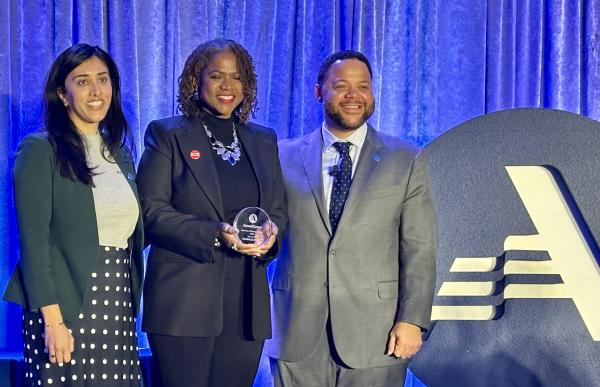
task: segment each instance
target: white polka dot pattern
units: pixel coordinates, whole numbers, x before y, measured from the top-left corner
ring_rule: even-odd
[[[74,337],[76,349],[73,353],[71,362],[62,364],[49,364],[47,351],[45,351],[43,333],[44,328],[43,321],[36,312],[25,311],[23,323],[25,385],[62,385],[85,386],[95,379],[99,382],[106,381],[103,385],[130,387],[140,386],[141,377],[137,344],[136,321],[133,315],[129,275],[128,254],[127,250],[101,247],[99,256],[94,274],[103,272],[103,275],[91,275],[90,288],[80,314],[74,321],[66,322]]]

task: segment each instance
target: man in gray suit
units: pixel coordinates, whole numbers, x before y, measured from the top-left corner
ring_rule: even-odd
[[[277,260],[272,282],[273,339],[265,344],[276,386],[403,386],[407,362],[421,347],[421,333],[429,327],[435,280],[436,226],[434,206],[425,165],[414,146],[379,132],[365,122],[374,112],[371,66],[365,56],[356,51],[343,51],[331,55],[322,65],[316,87],[317,100],[323,103],[325,120],[321,128],[302,138],[282,141],[279,148],[289,209],[289,233],[286,244],[288,250]]]

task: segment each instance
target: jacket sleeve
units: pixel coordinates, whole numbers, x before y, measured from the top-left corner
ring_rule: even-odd
[[[22,275],[28,307],[33,310],[47,305],[58,304],[58,300],[50,257],[50,225],[52,217],[52,207],[54,160],[52,148],[49,142],[40,135],[29,135],[23,139],[18,148],[14,162],[13,175],[14,198],[19,236],[20,258],[19,263]]]
[[[281,167],[279,157],[276,134],[273,130],[272,134],[273,138],[272,140],[274,145],[272,150],[273,156],[273,167],[271,172],[273,177],[273,187],[274,191],[272,204],[269,215],[271,219],[278,227],[278,232],[277,241],[269,251],[264,258],[264,262],[268,263],[274,259],[281,252],[284,235],[287,228],[288,218],[286,197]]]
[[[399,302],[396,321],[403,321],[417,325],[426,330],[429,328],[435,285],[437,240],[437,229],[434,202],[424,157],[418,156],[413,163],[402,208],[400,236],[400,249],[399,256],[400,262]]]
[[[172,176],[173,158],[178,157],[174,138],[159,122],[153,121],[148,126],[145,136],[145,148],[140,161],[137,177],[138,190],[144,218],[145,236],[150,243],[156,244],[173,252],[201,262],[214,262],[216,255],[215,239],[217,235],[217,221],[202,219],[194,215],[181,212],[172,205]]]

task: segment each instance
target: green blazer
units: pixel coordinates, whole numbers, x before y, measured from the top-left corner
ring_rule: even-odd
[[[4,293],[4,300],[17,303],[30,310],[36,310],[45,305],[59,304],[64,320],[70,323],[79,315],[99,252],[99,241],[93,195],[91,187],[61,176],[55,165],[54,150],[45,134],[37,133],[26,136],[21,142],[17,151],[13,171],[14,199],[18,225],[20,253],[20,259]],[[143,275],[143,230],[141,214],[130,241],[132,294],[135,306],[134,313],[138,313]],[[127,152],[120,150],[115,159],[137,198],[137,191],[133,161]]]

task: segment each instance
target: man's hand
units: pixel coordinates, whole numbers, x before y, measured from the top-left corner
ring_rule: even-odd
[[[404,322],[397,322],[391,329],[389,336],[386,354],[394,356],[403,359],[408,359],[415,355],[422,345],[421,330],[419,326]]]

